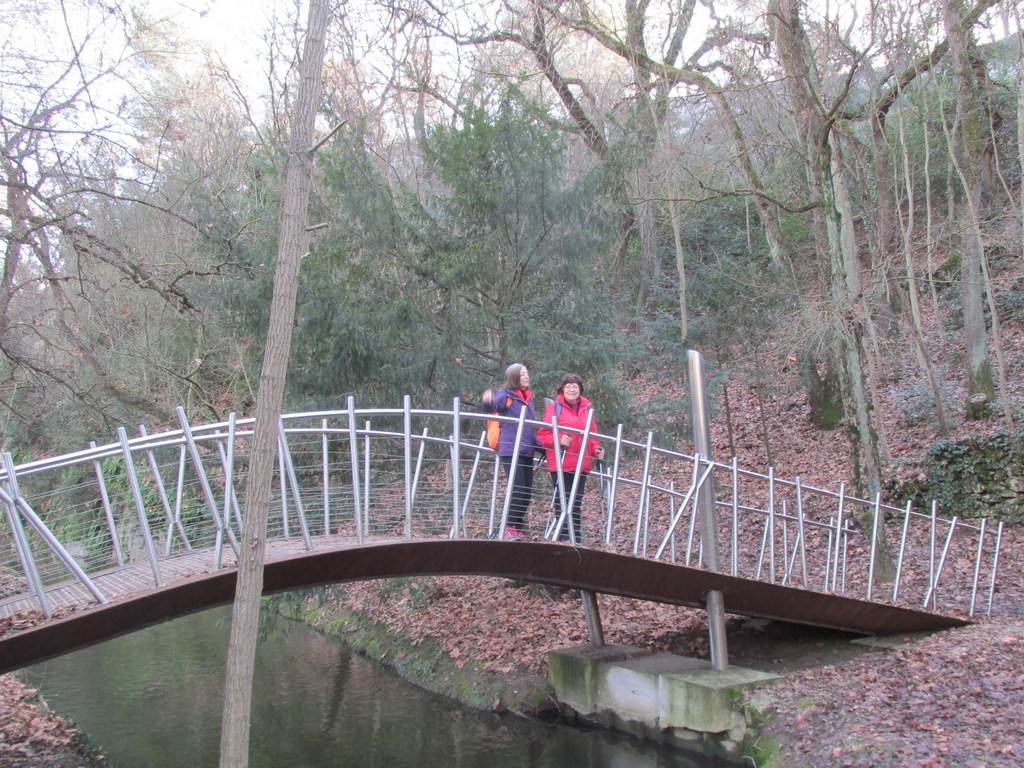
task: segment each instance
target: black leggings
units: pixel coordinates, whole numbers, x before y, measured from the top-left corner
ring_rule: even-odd
[[[516,463],[508,514],[507,526],[524,532],[526,519],[526,513],[532,498],[533,470],[533,463],[532,458],[520,455]],[[500,456],[500,462],[505,472],[506,481],[512,468],[513,457]]]
[[[583,544],[583,536],[581,508],[587,477],[587,473],[580,473],[572,508],[572,529],[575,535],[575,543],[579,545]],[[566,503],[569,501],[572,491],[575,475],[573,471],[562,471],[562,479]],[[560,514],[562,509],[559,496],[558,475],[555,471],[550,473],[553,489],[553,508]],[[572,541],[569,532],[569,519],[559,528],[558,541]]]

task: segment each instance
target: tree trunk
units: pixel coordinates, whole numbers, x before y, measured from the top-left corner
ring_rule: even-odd
[[[246,768],[248,760],[252,683],[263,580],[263,565],[268,511],[278,440],[280,418],[295,310],[300,261],[306,240],[306,215],[312,180],[312,148],[325,40],[330,17],[328,0],[311,0],[304,48],[300,68],[300,82],[291,135],[284,188],[281,202],[279,245],[262,376],[256,407],[251,468],[247,479],[244,526],[229,645],[222,726],[220,761],[221,768]]]
[[[670,221],[672,226],[678,278],[678,291],[681,327],[681,341],[685,348],[688,335],[688,313],[686,293],[686,279],[685,256],[682,240],[682,229],[678,203],[675,199],[670,197],[669,202]]]
[[[988,354],[988,337],[985,328],[982,267],[983,251],[980,220],[982,199],[982,171],[987,142],[984,115],[972,60],[972,37],[964,25],[963,0],[943,0],[943,16],[956,82],[956,118],[951,137],[951,154],[960,188],[958,217],[961,224],[961,281],[965,340],[968,353],[968,394],[965,413],[968,419],[983,419],[989,415],[996,396],[993,370]]]
[[[948,436],[949,432],[941,390],[935,370],[927,350],[920,307],[918,282],[912,256],[916,213],[916,196],[911,176],[910,161],[907,150],[906,125],[902,110],[898,112],[900,136],[904,154],[903,161],[907,199],[906,225],[902,234],[905,266],[907,271],[907,287],[911,317],[915,356],[923,378],[927,383],[933,401],[940,434],[944,438]]]
[[[881,477],[876,434],[871,421],[863,364],[865,324],[873,321],[864,302],[857,246],[842,158],[832,124],[823,109],[820,80],[801,19],[799,0],[770,0],[768,7],[769,23],[787,79],[787,84],[806,152],[808,185],[822,205],[816,210],[820,255],[828,267],[828,283],[834,326],[835,350],[848,429],[854,442],[852,471],[859,476],[862,468],[866,472],[868,485],[880,487]]]

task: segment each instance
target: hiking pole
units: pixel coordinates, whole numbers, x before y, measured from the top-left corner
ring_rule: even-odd
[[[545,530],[545,538],[549,539],[556,538],[561,528],[561,516],[560,512],[564,507],[564,489],[561,470],[566,450],[566,446],[561,446],[556,459],[556,466],[554,476],[555,481],[553,485],[552,498],[548,510],[548,518]],[[558,504],[560,490],[562,495],[562,503]],[[555,511],[559,509],[559,514],[555,517]],[[557,428],[555,432],[557,441]],[[554,523],[558,526],[553,528]]]

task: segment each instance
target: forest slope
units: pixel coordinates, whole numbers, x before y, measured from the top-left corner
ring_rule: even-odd
[[[792,768],[903,766],[953,768],[1019,766],[1024,761],[1024,540],[1013,526],[1005,533],[992,617],[983,617],[973,626],[927,636],[888,639],[885,643],[863,644],[829,633],[730,617],[727,636],[731,664],[783,673],[783,679],[760,704],[775,714],[769,728],[780,741],[783,764]],[[472,667],[491,679],[491,690],[506,691],[544,679],[547,651],[588,642],[578,595],[493,579],[445,577],[384,586],[367,582],[329,590],[306,606],[306,618],[328,622],[341,613],[358,613],[401,640],[392,652],[375,657],[399,670],[412,654],[432,655],[440,678]],[[729,380],[729,420],[720,406],[711,420],[715,458],[725,458],[734,450],[742,465],[754,469],[774,466],[780,476],[800,476],[805,483],[829,488],[851,480],[848,442],[841,431],[823,432],[812,427],[807,399],[787,349],[776,348],[760,360],[765,386],[736,372]],[[708,652],[706,621],[702,611],[604,596],[599,599],[606,641],[707,658]],[[928,450],[940,437],[926,409],[912,403],[917,373],[912,355],[894,343],[879,394],[894,474],[920,474]],[[80,761],[71,733],[33,705],[22,688],[9,684],[0,687],[0,766],[55,765],[63,748]],[[958,335],[945,317],[926,318],[932,354],[946,381],[950,404],[963,400],[964,354]],[[1011,317],[1002,327],[1003,352],[1011,372],[1024,365],[1024,340],[1019,319]],[[678,384],[647,373],[633,381],[637,405],[677,392]],[[999,421],[967,422],[953,415],[953,439],[986,434],[1007,426]],[[1021,278],[1017,268],[1000,272],[1001,295],[1015,305]],[[1009,399],[1020,412],[1022,381],[1011,375]],[[516,706],[496,693],[493,707]],[[531,510],[534,526],[539,528],[542,511]]]

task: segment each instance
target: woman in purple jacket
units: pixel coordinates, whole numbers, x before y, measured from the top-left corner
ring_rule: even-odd
[[[525,537],[526,513],[532,498],[533,468],[533,456],[539,447],[534,428],[529,423],[524,424],[517,457],[514,453],[518,423],[501,422],[497,454],[507,477],[512,476],[512,489],[505,532],[506,539],[521,539]],[[528,368],[515,362],[506,369],[503,387],[496,392],[486,390],[480,399],[489,412],[518,420],[524,408],[527,422],[536,418]]]

